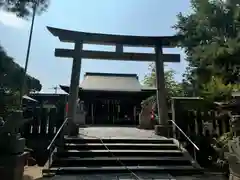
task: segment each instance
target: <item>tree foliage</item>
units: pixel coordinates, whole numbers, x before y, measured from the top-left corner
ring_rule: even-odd
[[[166,92],[168,97],[173,97],[180,96],[184,95],[181,93],[183,93],[181,84],[175,81],[174,77],[175,73],[175,71],[171,69],[172,70],[169,70],[165,71],[165,78]],[[145,75],[143,83],[148,86],[151,87],[156,87],[156,72],[155,63],[154,65],[153,63],[149,65],[149,73]]]
[[[50,0],[0,0],[0,8],[13,13],[20,17],[26,18],[30,16],[32,14],[33,10],[34,3],[37,3],[37,13],[39,13],[39,14],[47,10],[48,6],[49,6]]]
[[[8,112],[14,109],[19,108],[20,98],[20,88],[22,88],[24,69],[14,62],[13,58],[9,57],[0,45],[0,116],[5,117],[8,113]],[[46,10],[49,6],[50,0],[0,0],[0,10],[4,10],[15,14],[19,17],[23,18],[28,19],[28,17],[32,15],[34,7],[36,7],[36,13],[39,14]],[[32,91],[40,91],[42,86],[41,87],[40,81],[34,78],[29,75],[26,75],[26,86],[24,89],[26,93]]]
[[[240,68],[240,63],[239,59],[240,51],[240,1],[236,0],[227,0],[223,1],[219,0],[193,0],[191,1],[193,12],[188,15],[179,14],[177,23],[174,27],[177,31],[177,35],[180,35],[182,38],[179,43],[180,47],[184,48],[187,56],[186,60],[188,61],[189,65],[185,75],[185,81],[195,88],[197,93],[201,94],[202,89],[207,88],[203,85],[209,82],[208,88],[213,81],[212,77],[220,79],[223,86],[226,85],[227,88],[231,84],[235,84],[239,82]]]
[[[13,58],[9,57],[5,52],[3,48],[0,45],[0,116],[5,118],[7,114],[13,110],[17,108],[19,108],[20,98],[19,94],[21,86],[23,76],[24,72],[24,69],[14,62]],[[34,78],[29,75],[26,75],[26,88],[25,86],[26,93],[30,91],[40,91],[42,86],[41,87],[40,81]]]
[[[6,53],[2,47],[0,47],[0,87],[1,89],[5,89],[7,91],[19,91],[21,87],[22,79],[22,78],[24,74],[24,69],[14,62],[13,58],[9,57]],[[29,75],[27,75],[26,78],[26,86],[28,87],[24,88],[29,92],[30,91],[40,91],[42,86],[41,87],[40,81]]]
[[[8,116],[10,112],[19,108],[20,99],[20,95],[18,91],[7,91],[4,89],[0,89],[0,117],[2,117],[4,119]]]
[[[203,97],[205,97],[205,99],[211,102],[218,101],[230,100],[232,93],[232,92],[239,91],[240,89],[240,85],[238,84],[224,84],[222,79],[218,77],[212,77],[210,81],[207,83],[203,85],[203,89],[201,92]]]

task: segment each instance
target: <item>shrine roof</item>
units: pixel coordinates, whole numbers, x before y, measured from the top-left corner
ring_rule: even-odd
[[[97,91],[101,91],[128,92],[134,92],[151,91],[155,91],[156,89],[157,88],[146,87],[141,85],[138,79],[138,78],[137,74],[122,74],[102,73],[86,73],[83,80],[80,84],[80,88],[83,90]],[[65,91],[67,91],[68,86],[59,86]]]
[[[92,33],[76,31],[69,30],[51,27],[47,27],[47,28],[51,33],[53,35],[59,38],[60,41],[65,42],[69,42],[82,41],[83,43],[94,44],[114,45],[119,44],[123,45],[136,46],[143,46],[152,47],[158,45],[162,45],[162,47],[174,47],[176,46],[176,42],[182,37],[178,36],[141,36],[121,35],[106,34],[96,33]]]

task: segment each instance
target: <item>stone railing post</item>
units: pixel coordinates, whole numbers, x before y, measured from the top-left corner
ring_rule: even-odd
[[[26,122],[22,117],[22,112],[20,111],[16,111],[12,113],[12,115],[4,123],[2,122],[0,129],[0,170],[1,180],[22,180],[23,177],[24,167],[28,153],[24,152],[25,144],[25,139],[21,137],[20,133],[19,132],[20,127]]]
[[[230,140],[229,143],[229,151],[227,159],[228,159],[230,173],[229,180],[240,180],[240,115],[233,115],[231,118],[231,126],[232,132],[234,136],[233,135],[233,140]]]

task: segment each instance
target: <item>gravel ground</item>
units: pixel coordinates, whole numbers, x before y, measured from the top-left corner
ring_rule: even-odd
[[[38,180],[42,179],[42,167],[36,166],[25,166],[24,171],[24,176],[23,180]]]

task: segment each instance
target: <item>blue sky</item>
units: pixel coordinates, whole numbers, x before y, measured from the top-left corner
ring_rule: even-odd
[[[69,48],[74,47],[70,44],[65,44],[60,42],[47,31],[46,26],[50,26],[67,29],[89,32],[116,34],[147,36],[157,36],[172,35],[176,32],[171,28],[177,21],[176,15],[180,12],[186,13],[190,12],[190,0],[181,0],[181,2],[176,0],[97,0],[70,0],[66,1],[52,0],[50,6],[47,12],[36,18],[34,29],[31,52],[29,60],[28,73],[40,80],[43,86],[42,92],[53,92],[52,87],[61,84],[69,85],[70,81],[72,60],[59,58],[54,57],[54,48]],[[15,61],[24,66],[30,25],[30,21],[28,22],[17,18],[13,15],[5,12],[0,12],[0,33],[1,35],[0,42],[10,56],[14,57]],[[105,61],[93,60],[83,60],[81,75],[81,80],[85,72],[131,73],[137,73],[141,81],[148,70],[148,63],[138,62]],[[172,63],[167,64],[168,68],[174,69],[177,73],[175,78],[179,81],[182,79],[182,74],[187,66],[184,60],[184,53],[179,49],[164,49],[165,53],[181,53],[181,63],[176,64]],[[151,50],[142,48],[140,49],[127,49],[128,51],[147,52],[151,52]],[[96,47],[85,47],[83,48],[96,49]],[[111,47],[106,47],[106,50],[111,50]]]

